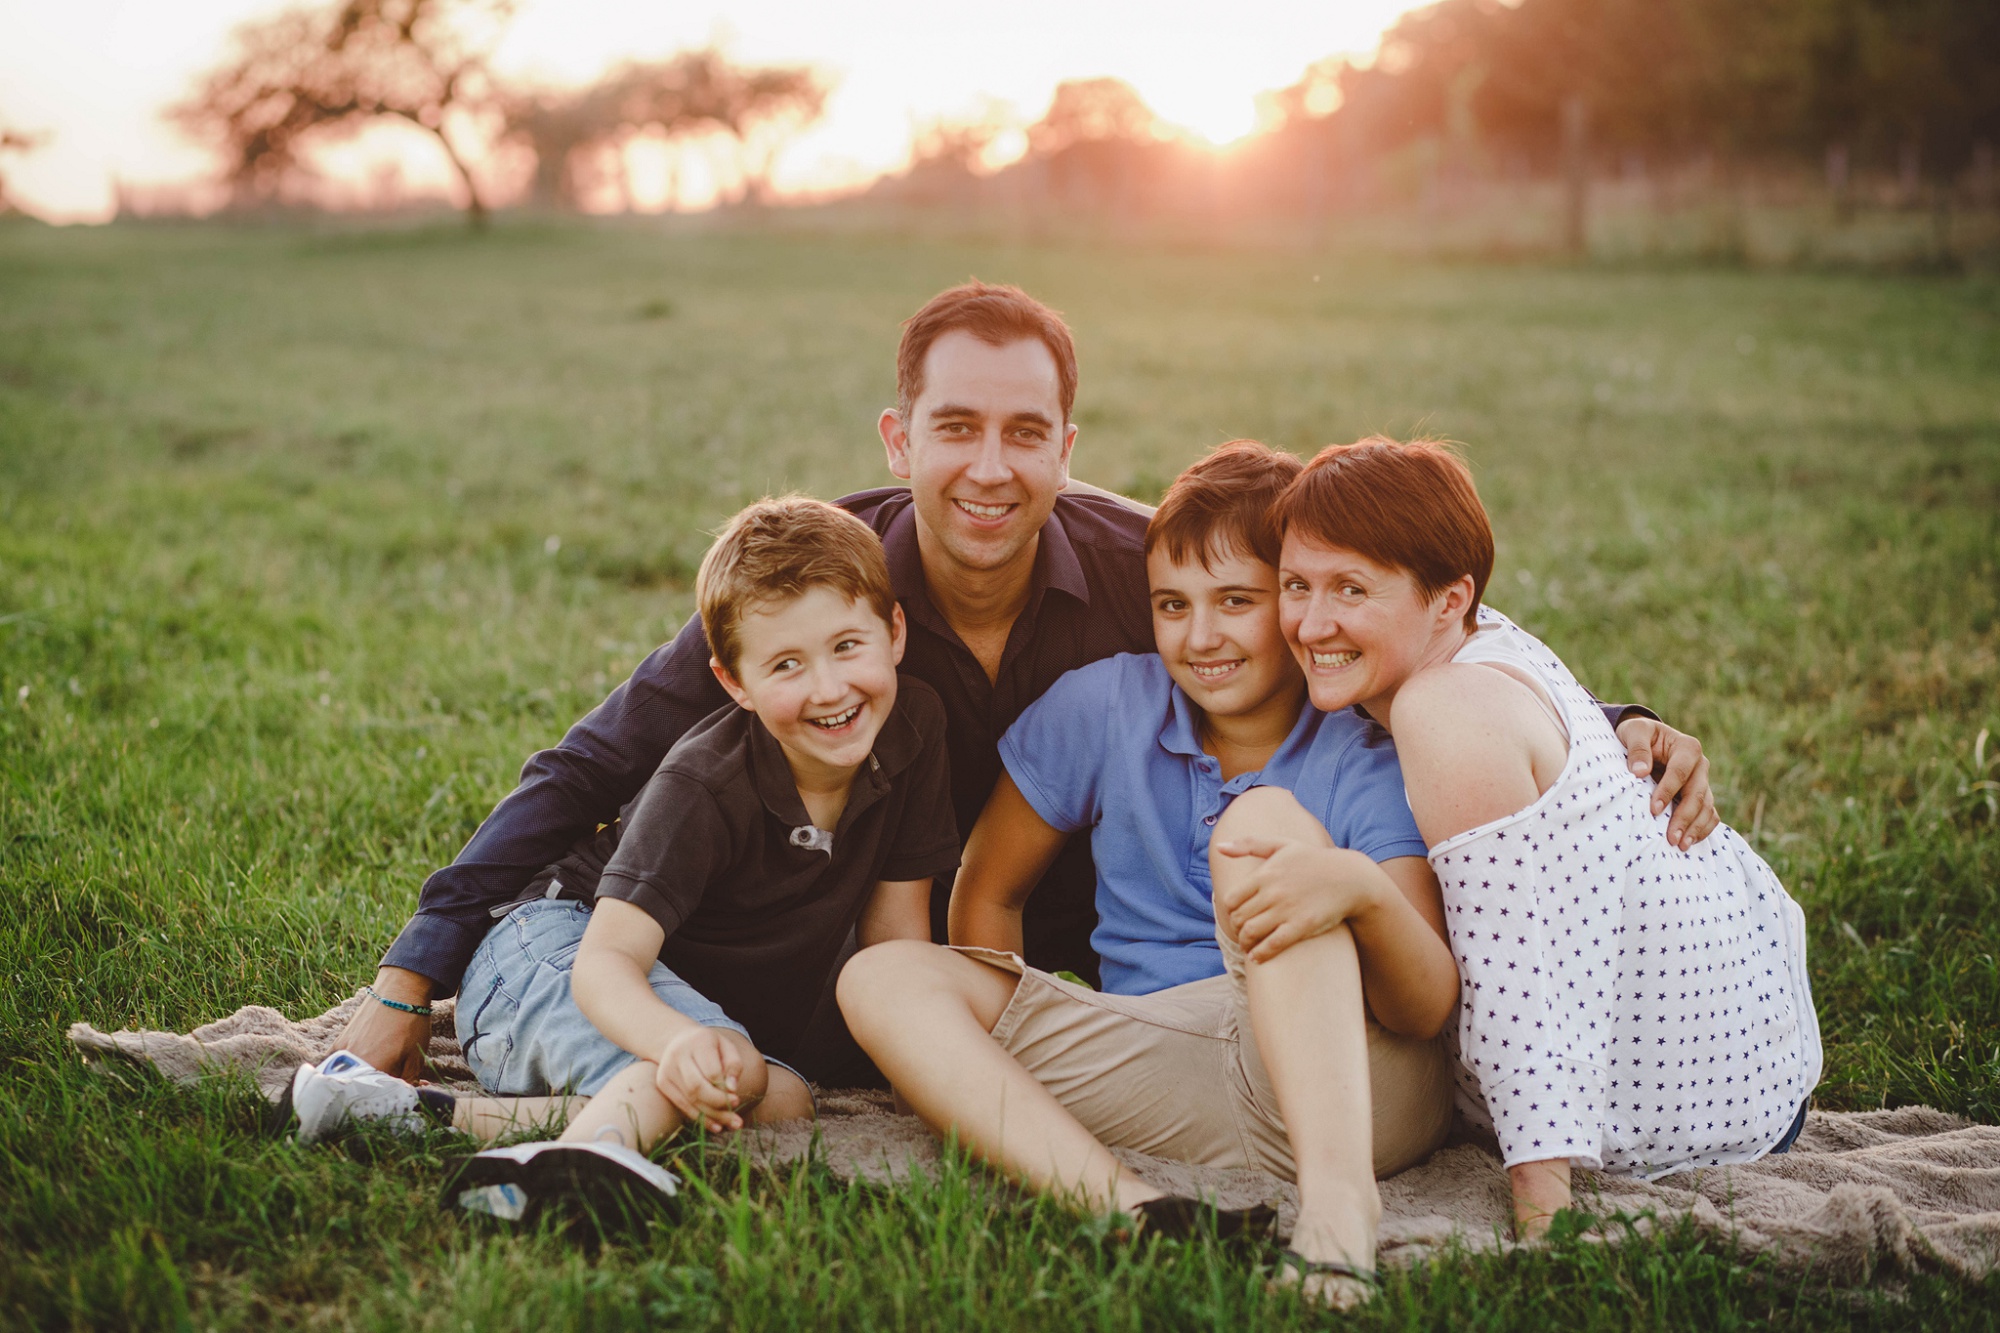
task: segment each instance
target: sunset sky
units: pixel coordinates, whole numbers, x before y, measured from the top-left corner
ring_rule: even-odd
[[[782,190],[818,190],[866,179],[905,161],[913,126],[943,116],[971,114],[988,98],[999,99],[1024,124],[1038,117],[1062,79],[1108,75],[1127,79],[1162,117],[1216,143],[1228,142],[1255,127],[1256,93],[1293,83],[1310,62],[1335,53],[1365,54],[1410,0],[1146,0],[1015,0],[1003,6],[951,5],[929,0],[523,0],[495,60],[502,73],[559,82],[583,82],[620,58],[658,56],[718,39],[739,62],[816,63],[835,80],[824,121],[786,151],[776,179]],[[11,197],[50,220],[100,221],[112,211],[112,179],[152,184],[199,176],[210,160],[158,120],[157,112],[224,52],[231,27],[286,6],[268,0],[0,0],[0,125],[53,134],[46,148],[1,164]],[[341,154],[340,167],[358,174],[394,155],[412,181],[442,179],[441,163],[421,144],[378,137]]]

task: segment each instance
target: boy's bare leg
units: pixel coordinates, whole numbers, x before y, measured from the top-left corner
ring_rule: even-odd
[[[1381,1206],[1374,1176],[1370,1063],[1359,959],[1351,931],[1341,927],[1294,945],[1265,963],[1243,961],[1245,987],[1256,1046],[1274,1088],[1294,1157],[1301,1204],[1290,1245],[1304,1258],[1342,1262],[1372,1272]],[[1325,829],[1286,791],[1261,787],[1236,798],[1214,832],[1216,843],[1239,837],[1282,838],[1332,845]],[[1254,858],[1211,856],[1211,868],[1218,899],[1258,865]],[[1352,1283],[1315,1279],[1312,1285],[1341,1305],[1366,1295]],[[1225,917],[1219,925],[1227,949],[1241,956]]]
[[[621,1071],[576,1113],[561,1136],[564,1142],[609,1141],[644,1153],[685,1126],[687,1119],[660,1091],[657,1081],[659,1066],[653,1061],[638,1061]],[[809,1089],[795,1073],[770,1065],[747,1039],[728,1031],[725,1038],[739,1047],[744,1073],[738,1086],[743,1098],[740,1108],[749,1122],[762,1123],[813,1116],[813,1105]]]
[[[576,1110],[585,1105],[586,1099],[579,1096],[558,1095],[517,1097],[456,1097],[452,1112],[452,1128],[486,1143],[526,1132],[551,1133],[564,1125]]]
[[[1010,973],[934,944],[895,940],[863,950],[847,966],[838,981],[838,999],[853,1035],[916,1113],[941,1135],[954,1133],[974,1155],[1041,1192],[1058,1195],[1098,1210],[1130,1210],[1161,1193],[1128,1174],[1116,1158],[990,1035],[1019,983]]]

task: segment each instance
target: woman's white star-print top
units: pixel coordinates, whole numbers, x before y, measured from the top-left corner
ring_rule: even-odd
[[[1756,1160],[1784,1135],[1820,1076],[1823,1054],[1805,966],[1803,914],[1762,859],[1726,825],[1683,854],[1664,837],[1668,816],[1650,813],[1651,781],[1628,772],[1625,750],[1593,698],[1543,644],[1500,614],[1481,608],[1479,628],[1454,661],[1506,664],[1543,684],[1570,738],[1567,761],[1557,781],[1528,808],[1439,843],[1428,855],[1442,888],[1450,940],[1462,977],[1457,1030],[1459,1105],[1473,1124],[1491,1125],[1507,1164],[1549,1159],[1651,1179],[1685,1168]]]

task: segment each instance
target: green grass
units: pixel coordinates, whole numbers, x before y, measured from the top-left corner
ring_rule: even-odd
[[[1100,1246],[1089,1223],[1017,1199],[966,1169],[895,1194],[855,1190],[817,1172],[746,1178],[726,1155],[688,1165],[714,1191],[678,1228],[596,1249],[552,1233],[510,1238],[435,1212],[441,1142],[355,1157],[278,1138],[243,1088],[175,1089],[83,1071],[61,1038],[68,1022],[185,1028],[255,1001],[303,1015],[349,992],[531,750],[550,743],[690,612],[687,579],[715,523],[746,498],[788,486],[830,495],[884,481],[872,418],[890,398],[895,325],[934,289],[969,275],[1022,282],[1071,314],[1083,349],[1079,474],[1150,493],[1208,444],[1243,433],[1300,450],[1376,430],[1465,440],[1502,539],[1492,600],[1550,640],[1603,696],[1641,699],[1707,742],[1726,819],[1749,833],[1806,907],[1828,1060],[1822,1106],[1922,1104],[2000,1121],[2000,287],[1985,279],[1438,264],[1359,257],[973,245],[504,224],[495,233],[0,227],[0,1106],[0,1324],[107,1327],[1281,1327],[1332,1322],[1268,1294],[1249,1260],[1202,1248],[1128,1253]],[[2000,1291],[1928,1279],[1852,1294],[1759,1267],[1684,1234],[1610,1250],[1575,1242],[1514,1259],[1444,1258],[1397,1279],[1361,1324],[1428,1327],[2000,1324]]]

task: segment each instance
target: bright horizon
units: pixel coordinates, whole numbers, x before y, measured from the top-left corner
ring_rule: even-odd
[[[1019,0],[973,24],[961,12],[918,0],[869,0],[842,6],[798,0],[714,0],[672,7],[649,0],[524,0],[494,60],[502,75],[560,83],[585,82],[622,58],[654,58],[717,40],[738,62],[816,65],[834,83],[823,120],[787,147],[774,178],[780,193],[808,193],[849,187],[905,165],[913,132],[927,121],[975,115],[990,98],[1022,126],[1038,118],[1062,80],[1106,76],[1126,79],[1163,120],[1220,146],[1256,129],[1257,94],[1295,83],[1308,65],[1330,55],[1366,56],[1413,0],[1244,0],[1225,8],[1192,0],[1158,0],[1142,7],[1099,0]],[[235,25],[286,8],[284,0],[69,0],[60,6],[0,0],[0,125],[53,136],[41,150],[0,161],[10,198],[52,222],[103,222],[114,212],[114,179],[141,187],[190,182],[213,173],[213,159],[158,118],[160,109],[185,94],[198,74],[221,60]],[[447,175],[438,150],[413,133],[365,135],[326,154],[332,175],[357,182],[392,162],[412,189],[444,183]],[[646,203],[648,177],[643,160],[635,164],[635,194]]]

